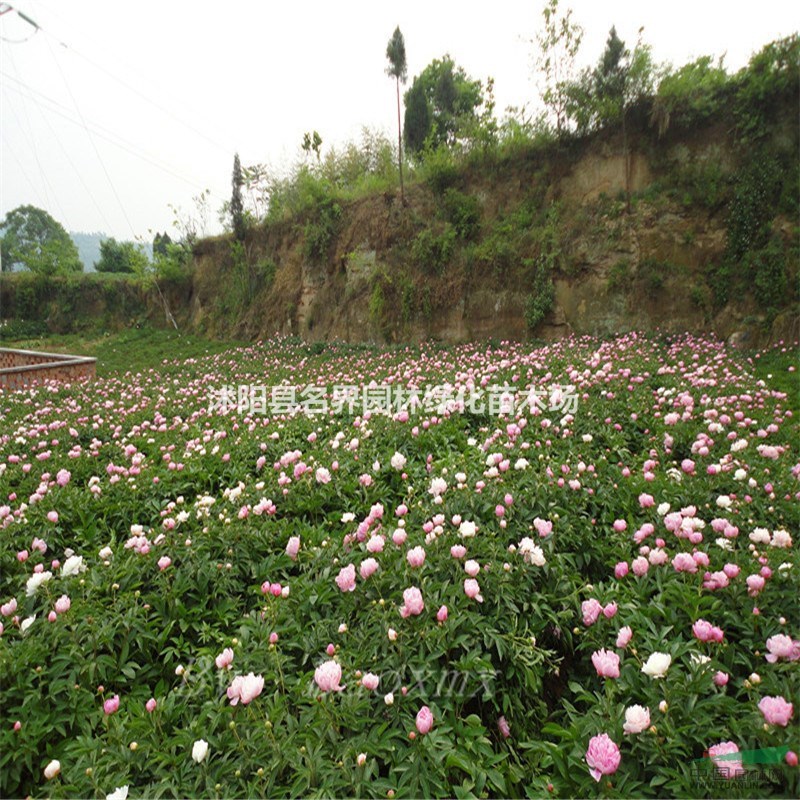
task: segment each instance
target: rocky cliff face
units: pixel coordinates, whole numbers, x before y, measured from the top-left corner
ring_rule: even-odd
[[[413,254],[421,230],[446,231],[438,221],[443,198],[422,182],[410,187],[405,208],[396,196],[372,196],[344,205],[336,233],[322,258],[310,258],[304,243],[304,220],[291,220],[252,233],[245,246],[247,265],[233,263],[230,242],[218,238],[198,245],[190,311],[191,326],[213,333],[265,338],[274,333],[299,335],[309,340],[412,341],[434,338],[449,342],[492,337],[499,339],[556,338],[572,333],[610,334],[635,329],[711,331],[754,344],[773,338],[799,337],[800,326],[790,290],[783,309],[760,309],[748,287],[719,304],[710,275],[726,256],[726,208],[704,181],[731,181],[740,165],[723,125],[705,130],[657,141],[653,133],[637,136],[626,154],[619,136],[601,136],[566,149],[527,154],[490,167],[465,169],[456,184],[461,196],[476,198],[480,217],[476,236],[453,247],[445,264],[435,271]],[[543,256],[543,229],[550,225],[553,301],[544,318],[531,329],[526,313],[535,290],[531,265]],[[778,215],[771,224],[788,260],[797,246],[796,220]],[[797,138],[790,119],[774,133],[790,143]],[[259,277],[259,262],[275,270],[268,280]],[[238,293],[238,309],[224,304],[231,293]],[[797,281],[797,269],[789,265],[790,284]],[[557,219],[545,214],[555,207]],[[510,254],[503,247],[514,241]]]

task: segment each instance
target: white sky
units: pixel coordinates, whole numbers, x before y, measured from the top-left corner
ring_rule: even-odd
[[[209,233],[218,229],[216,210],[229,195],[233,153],[238,150],[243,164],[264,162],[283,170],[298,156],[303,131],[319,130],[325,148],[358,137],[363,124],[397,135],[394,84],[385,74],[385,47],[398,23],[406,42],[409,79],[446,52],[474,78],[494,77],[497,107],[538,103],[530,41],[541,24],[542,0],[494,0],[490,3],[404,0],[397,2],[230,0],[139,0],[125,3],[106,0],[11,0],[11,5],[34,19],[43,29],[23,43],[0,42],[0,217],[20,204],[40,205],[72,231],[101,231],[125,240],[172,228],[171,204],[190,210],[193,196],[206,187],[212,191]],[[560,0],[586,31],[578,61],[593,65],[600,56],[611,24],[631,47],[641,26],[657,60],[680,65],[700,55],[726,55],[728,69],[739,69],[763,44],[798,30],[800,4],[786,0],[638,0]],[[0,16],[0,36],[8,40],[26,39],[34,31],[13,12]]]

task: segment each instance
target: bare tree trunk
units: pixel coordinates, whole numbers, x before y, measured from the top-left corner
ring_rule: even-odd
[[[398,160],[401,196],[401,204],[405,206],[403,177],[402,158],[402,146],[401,123],[400,101],[399,88],[399,76],[396,79],[397,103],[398,135]]]
[[[630,180],[630,175],[629,156],[627,140],[626,119],[626,109],[623,104],[622,113],[622,124],[623,146],[624,167],[625,177],[626,211],[629,215],[631,211]]]

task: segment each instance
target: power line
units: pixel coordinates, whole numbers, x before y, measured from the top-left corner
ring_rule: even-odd
[[[31,97],[31,101],[35,104],[42,120],[48,128],[53,138],[58,144],[67,162],[69,163],[105,225],[106,230],[111,230],[112,227],[102,208],[84,179],[82,172],[76,166],[69,152],[55,132],[50,122],[45,114],[41,104]]]
[[[47,205],[46,201],[42,202],[42,196],[36,186],[31,180],[23,163],[16,154],[7,139],[4,138],[3,143],[3,149],[8,151],[17,163],[25,179],[28,183],[35,194],[40,205]]]
[[[85,120],[93,129],[95,136],[104,140],[195,188],[201,190],[205,188],[201,183],[180,173],[158,161],[154,156],[141,149],[134,143],[117,134],[101,124],[91,120]],[[56,108],[69,112],[71,110],[66,106],[25,83],[7,74],[0,70],[0,75],[18,84],[27,91],[56,107],[52,108],[41,104],[34,96],[28,95],[29,99],[45,110],[61,117],[73,124],[81,126],[81,122]],[[24,94],[19,87],[8,85],[4,88]]]
[[[134,238],[136,237],[136,233],[124,206],[94,140],[64,73],[54,54],[51,46],[49,40],[45,38],[50,53],[71,98],[92,146],[103,171],[126,221]]]
[[[45,34],[45,38],[50,37],[60,46],[69,52],[82,59],[160,111],[165,114],[196,135],[215,147],[229,155],[236,149],[222,144],[180,117],[171,109],[157,102],[146,94],[93,59],[76,49],[29,18],[17,11],[20,16]]]

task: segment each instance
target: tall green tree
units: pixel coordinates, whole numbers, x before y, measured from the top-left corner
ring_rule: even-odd
[[[400,83],[406,84],[407,76],[406,51],[403,36],[398,25],[393,33],[387,45],[386,54],[389,64],[386,71],[389,76],[395,78],[396,82],[398,137],[398,160],[401,196],[401,202],[404,203],[403,167],[401,115],[400,98]]]
[[[118,241],[112,237],[100,242],[100,258],[95,267],[97,272],[116,273],[143,274],[149,265],[149,259],[140,246],[130,241]]]
[[[237,241],[244,241],[245,229],[244,208],[242,194],[242,188],[244,181],[242,170],[238,153],[235,153],[234,160],[232,178],[232,193],[230,205],[230,210],[231,220],[234,236]]]
[[[50,275],[60,273],[80,272],[84,269],[76,246],[63,226],[44,210],[31,205],[22,205],[8,213],[0,226],[2,237],[0,241],[0,257],[3,271],[12,271],[19,268]]]
[[[481,81],[471,79],[463,69],[457,65],[448,54],[439,59],[435,59],[415,78],[405,96],[406,108],[406,130],[411,127],[406,140],[409,147],[413,152],[419,152],[425,147],[435,148],[445,145],[452,145],[457,141],[462,130],[473,125],[477,119],[477,111],[483,102],[483,87]],[[425,102],[426,110],[422,111],[422,98]]]
[[[157,232],[154,237],[152,246],[154,258],[158,256],[167,257],[169,247],[172,243],[172,239],[167,232],[163,233]]]
[[[568,9],[563,15],[559,13],[559,0],[547,0],[542,12],[545,28],[537,34],[538,56],[536,60],[537,69],[542,75],[540,90],[543,102],[555,117],[557,132],[562,133],[566,125],[567,119],[568,87],[575,77],[575,60],[583,38],[583,28],[572,20],[572,10]]]

